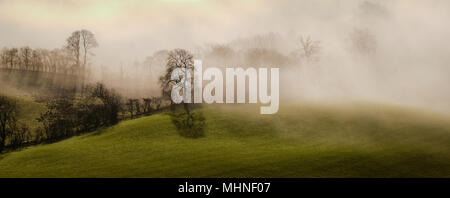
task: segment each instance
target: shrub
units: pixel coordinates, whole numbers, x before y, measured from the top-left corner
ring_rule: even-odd
[[[171,115],[171,119],[174,124],[179,132],[181,136],[187,137],[190,138],[197,138],[202,137],[204,136],[205,120],[204,116],[199,112],[192,112],[188,113],[184,112],[180,113],[181,112],[173,112],[169,115]]]
[[[115,124],[119,121],[118,116],[121,105],[121,97],[113,91],[108,89],[102,84],[99,83],[94,86],[88,86],[85,89],[85,93],[81,96],[76,96],[76,93],[68,91],[61,91],[60,94],[51,99],[47,103],[47,112],[43,113],[38,120],[43,124],[43,130],[44,134],[39,134],[36,140],[41,141],[43,137],[47,140],[52,141],[79,133],[91,131],[103,126],[107,126]]]

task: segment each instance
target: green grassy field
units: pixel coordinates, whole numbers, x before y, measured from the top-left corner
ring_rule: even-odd
[[[160,114],[122,122],[118,125],[91,133],[74,137],[52,144],[33,146],[21,150],[0,155],[0,177],[450,177],[450,120],[443,116],[383,105],[371,104],[357,105],[284,105],[276,115],[258,115],[258,108],[236,105],[226,106],[212,106],[202,109],[207,121],[206,136],[198,139],[190,139],[179,136],[168,115]]]

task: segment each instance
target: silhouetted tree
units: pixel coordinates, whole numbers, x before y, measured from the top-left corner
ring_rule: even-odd
[[[5,47],[4,47],[1,52],[1,57],[0,55],[1,61],[1,65],[2,63],[3,67],[7,67],[8,61],[8,53],[9,49]]]
[[[156,111],[160,110],[162,104],[160,103],[162,103],[162,99],[158,97],[152,97],[152,104],[154,104],[155,108],[155,110],[158,110]]]
[[[18,62],[18,49],[16,48],[12,48],[8,50],[7,55],[8,62],[9,64],[11,69],[14,69]]]
[[[91,97],[93,97],[97,98],[102,102],[103,108],[102,112],[104,113],[103,117],[107,118],[106,125],[112,125],[118,123],[118,115],[121,109],[121,96],[111,89],[107,89],[104,84],[100,83],[97,83],[94,88],[90,92]]]
[[[183,106],[184,112],[176,112],[176,107],[171,99],[171,105],[172,113],[170,114],[173,122],[179,131],[182,136],[194,138],[200,137],[204,135],[204,131],[205,119],[200,113],[196,113],[192,112],[187,102],[183,100]],[[170,97],[171,89],[173,85],[181,81],[181,79],[175,80],[171,80],[172,71],[178,68],[184,68],[186,72],[190,72],[192,74],[190,75],[193,79],[194,62],[192,54],[186,50],[182,49],[176,49],[169,52],[167,62],[166,68],[166,72],[160,79],[160,83],[162,87],[163,93],[163,97]],[[193,80],[191,79],[191,84],[193,84]],[[186,73],[183,75],[186,77]]]
[[[37,120],[42,123],[48,140],[54,140],[73,135],[76,133],[77,119],[78,118],[77,111],[75,107],[75,92],[71,90],[60,90],[55,97],[49,100],[46,105],[47,111],[41,115]]]
[[[191,78],[193,78],[193,74],[194,64],[193,56],[189,51],[182,49],[176,49],[169,52],[168,55],[165,74],[160,78],[160,84],[162,88],[162,93],[163,97],[170,98],[171,96],[171,89],[174,84],[179,83],[176,81],[171,80],[172,71],[173,71],[177,68],[182,68],[186,69],[186,71],[191,73]],[[190,112],[188,103],[183,101],[183,105],[187,113],[188,112]],[[171,99],[171,105],[174,109],[174,105]],[[191,83],[193,83],[193,80],[191,80]]]
[[[38,71],[44,67],[43,58],[44,55],[39,51],[41,50],[34,50],[32,51],[31,60],[31,69],[37,71]]]
[[[96,47],[98,47],[98,43],[97,42],[94,34],[88,30],[83,29],[83,30],[80,31],[82,44],[83,49],[84,53],[83,61],[83,65],[86,66],[89,54],[94,54],[89,50]]]
[[[48,101],[46,105],[47,111],[41,115],[38,120],[43,124],[43,135],[38,135],[41,142],[43,137],[50,141],[84,132],[87,132],[98,128],[102,126],[107,126],[115,124],[119,121],[118,115],[121,109],[121,97],[112,90],[108,89],[101,83],[97,83],[96,85],[85,87],[87,95],[81,96],[76,94],[75,90],[63,89]]]
[[[75,31],[70,35],[72,36],[68,37],[66,41],[67,41],[66,48],[70,53],[71,54],[73,59],[75,62],[75,66],[78,67],[80,66],[80,60],[81,36],[81,32],[79,31]]]
[[[25,70],[29,70],[30,63],[31,61],[32,53],[32,49],[30,47],[26,46],[27,47],[22,47],[19,52],[21,65],[22,65]]]
[[[152,110],[151,106],[152,100],[151,98],[143,98],[143,113],[146,114],[150,114]]]
[[[309,62],[318,60],[318,58],[317,56],[320,50],[320,42],[318,41],[313,41],[309,36],[305,39],[304,37],[300,37],[301,48],[303,57]]]
[[[128,112],[130,113],[130,117],[133,118],[134,118],[135,106],[134,104],[135,100],[136,99],[128,99],[128,102],[126,103]]]

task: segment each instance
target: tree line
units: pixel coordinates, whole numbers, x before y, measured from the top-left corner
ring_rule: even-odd
[[[85,73],[88,62],[90,56],[93,56],[92,49],[98,46],[95,36],[91,31],[83,29],[73,32],[66,40],[66,44],[61,48],[51,50],[38,48],[34,49],[28,46],[20,47],[21,48],[13,47],[9,48],[5,47],[0,51],[0,67],[9,69],[26,70],[30,71],[49,72],[80,75]]]
[[[170,89],[174,82],[167,79],[171,71],[178,67],[193,69],[193,56],[189,51],[182,49],[177,49],[169,52],[167,59],[166,72],[160,79],[162,93],[162,97],[151,97],[139,99],[133,98],[126,99],[112,89],[108,89],[105,85],[100,83],[84,86],[82,94],[75,88],[62,88],[47,95],[42,100],[45,104],[47,110],[36,119],[42,124],[34,131],[30,131],[28,127],[19,121],[18,112],[20,108],[14,99],[4,96],[0,96],[0,153],[6,148],[17,148],[25,145],[56,141],[68,137],[92,131],[102,127],[109,126],[116,124],[121,120],[129,118],[133,119],[145,115],[149,115],[169,108],[172,110],[169,114],[174,124],[179,131],[181,135],[188,137],[199,137],[203,136],[203,130],[205,123],[204,117],[199,113],[192,111],[195,106],[191,104],[183,103],[178,105],[173,103],[169,97]]]
[[[0,95],[0,153],[7,148],[14,149],[24,146],[46,142],[54,142],[69,137],[93,131],[100,128],[113,125],[124,119],[131,119],[163,111],[168,107],[161,97],[155,97],[139,99],[126,99],[118,93],[101,83],[86,85],[82,95],[74,88],[62,88],[40,99],[45,105],[45,112],[41,113],[37,120],[41,125],[33,131],[24,123],[22,123],[18,113],[21,107],[17,104],[17,100],[6,96]]]
[[[121,110],[121,96],[110,89],[108,89],[102,84],[90,85],[85,87],[86,90],[84,95],[77,94],[75,89],[62,89],[49,96],[45,100],[46,111],[42,113],[37,119],[42,125],[32,132],[26,124],[21,122],[18,113],[21,107],[17,103],[16,99],[6,96],[0,95],[0,153],[6,148],[17,148],[25,145],[56,141],[63,138],[95,130],[101,127],[116,124],[119,120],[119,113]]]
[[[18,121],[17,112],[19,108],[14,100],[5,96],[0,97],[0,151],[7,147],[13,148],[36,143],[56,141],[60,139],[96,130],[101,127],[114,125],[123,119],[133,118],[158,112],[170,108],[170,116],[174,125],[182,136],[196,138],[204,136],[204,130],[206,122],[200,111],[194,111],[199,105],[185,103],[174,104],[170,97],[171,89],[177,82],[170,79],[171,72],[177,68],[184,68],[192,72],[194,54],[184,49],[176,49],[169,51],[161,51],[149,60],[153,63],[163,63],[165,70],[159,79],[161,97],[149,97],[140,99],[123,97],[112,89],[108,89],[104,84],[99,83],[92,85],[82,86],[81,94],[76,88],[61,88],[44,99],[46,110],[37,120],[43,125],[31,133],[27,126]],[[67,39],[67,43],[63,48],[54,50],[32,49],[28,47],[18,48],[3,48],[1,55],[2,65],[7,68],[49,72],[74,73],[86,72],[88,57],[92,55],[90,51],[98,45],[93,34],[86,30],[74,31]],[[314,41],[309,38],[301,38],[301,48],[304,59],[313,60],[317,55],[320,48],[318,41]],[[272,61],[280,63],[281,58],[271,50],[259,49],[249,49],[247,56],[250,60],[256,60],[262,57],[270,57]],[[235,53],[230,47],[218,45],[213,47],[207,57],[233,57]]]

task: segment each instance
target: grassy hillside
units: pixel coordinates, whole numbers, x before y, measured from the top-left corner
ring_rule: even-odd
[[[206,137],[197,139],[187,139],[178,135],[168,115],[160,114],[122,122],[118,125],[89,134],[82,135],[52,144],[34,146],[18,151],[0,155],[0,177],[450,177],[450,121],[445,117],[392,107],[368,104],[352,106],[288,105],[281,108],[277,115],[259,115],[256,107],[232,105],[225,108],[221,106],[213,106],[202,110],[207,120]]]
[[[45,112],[46,108],[44,104],[33,101],[31,98],[22,97],[20,98],[12,97],[17,100],[17,105],[19,108],[19,113],[18,117],[19,121],[25,124],[29,127],[31,131],[34,131],[37,127],[41,125],[37,120],[38,117],[39,119],[40,114]]]

